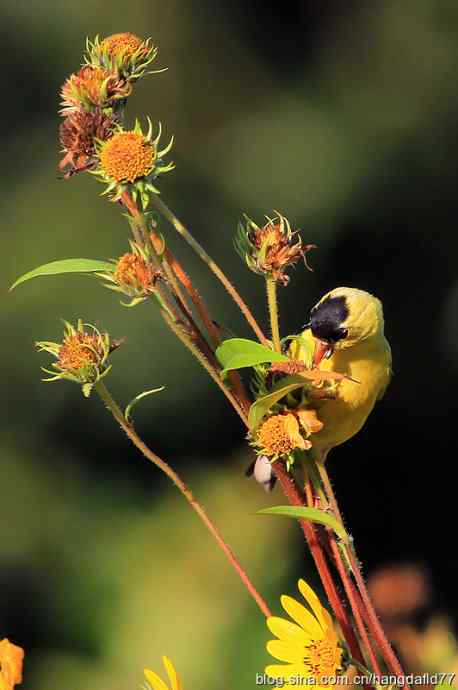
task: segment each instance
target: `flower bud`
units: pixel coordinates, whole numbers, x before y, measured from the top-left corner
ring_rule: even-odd
[[[105,111],[112,109],[116,102],[125,99],[130,95],[132,88],[130,84],[116,73],[103,68],[86,65],[66,80],[61,90],[61,98],[62,102],[60,114],[66,116],[80,109],[91,112],[97,107]]]
[[[245,215],[245,224],[240,223],[235,242],[236,249],[246,263],[249,269],[256,273],[279,282],[286,286],[290,278],[285,273],[286,269],[296,263],[302,257],[307,267],[311,270],[306,261],[305,254],[316,245],[303,245],[297,230],[293,233],[289,221],[279,213],[272,219],[266,216],[268,221],[263,227],[259,227],[256,223]]]
[[[111,35],[101,40],[97,36],[93,42],[88,41],[86,63],[91,66],[114,70],[129,81],[134,81],[143,76],[147,68],[157,55],[158,49],[152,46],[150,38],[144,40],[129,32],[124,32]]]
[[[115,267],[113,272],[108,272],[97,274],[106,281],[105,286],[111,289],[126,295],[132,299],[130,303],[123,306],[134,306],[142,301],[155,291],[155,285],[160,273],[152,268],[147,253],[144,249],[133,242],[130,242],[131,248],[131,252],[126,253],[119,258],[115,263]]]
[[[42,369],[51,376],[44,381],[69,380],[81,384],[84,396],[89,398],[93,385],[107,375],[112,366],[106,363],[110,352],[117,347],[117,343],[110,344],[110,339],[108,333],[101,333],[95,326],[83,323],[80,318],[75,328],[72,324],[64,321],[65,327],[63,341],[59,343],[44,341],[35,342],[39,352],[46,351],[53,355],[58,360],[52,363],[54,370]]]

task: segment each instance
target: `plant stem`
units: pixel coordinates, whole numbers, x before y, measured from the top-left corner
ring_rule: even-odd
[[[271,330],[274,350],[281,353],[281,347],[279,327],[279,320],[277,300],[277,285],[275,280],[271,278],[266,278],[266,287]]]
[[[363,662],[364,660],[360,650],[359,644],[351,625],[347,612],[342,603],[328,566],[325,555],[317,538],[314,525],[306,520],[299,520],[300,524],[321,579],[324,589],[346,641],[353,656]],[[281,485],[283,490],[291,505],[302,506],[306,504],[301,497],[291,477],[287,472],[282,461],[276,461],[273,465],[273,469]]]
[[[220,338],[219,331],[212,319],[205,303],[199,292],[194,286],[190,278],[170,250],[166,247],[165,254],[165,259],[179,282],[183,285],[206,329],[215,349],[220,343]],[[229,373],[229,377],[234,387],[234,391],[245,413],[248,413],[251,404],[241,378],[237,371],[233,371]],[[159,237],[153,233],[152,236],[153,245],[156,240],[159,241]]]
[[[264,616],[268,617],[272,615],[268,606],[251,581],[234,553],[224,540],[222,536],[207,514],[204,508],[196,499],[191,491],[172,468],[149,448],[137,434],[132,424],[127,421],[118,405],[103,382],[99,381],[94,387],[101,399],[121,428],[146,459],[150,461],[168,476],[183,495],[209,531],[236,571],[249,593],[255,601]]]
[[[374,608],[364,581],[354,547],[351,544],[346,547],[347,554],[351,568],[363,605],[366,623],[378,646],[381,655],[390,671],[399,676],[405,675],[401,665],[385,634]],[[322,481],[324,489],[335,517],[343,524],[341,514],[337,502],[324,462],[313,460],[316,464]],[[408,690],[408,685],[404,686]]]
[[[201,351],[196,346],[180,325],[174,322],[170,317],[168,313],[163,312],[163,318],[174,333],[179,339],[192,353],[206,370],[217,385],[228,399],[242,420],[245,426],[248,425],[245,411],[231,390],[223,383],[218,370],[212,365]]]
[[[362,650],[366,651],[372,664],[373,670],[380,675],[381,672],[362,618],[359,605],[357,600],[358,596],[341,559],[340,552],[332,529],[327,528],[325,532],[333,559],[343,585],[349,603],[362,645]],[[312,482],[308,481],[305,486],[306,496],[308,505],[314,506],[314,494],[312,488]]]
[[[231,296],[237,305],[259,340],[264,345],[269,346],[269,343],[258,324],[252,313],[232,283],[199,243],[195,239],[188,230],[162,200],[158,195],[151,195],[151,202],[156,208],[188,243],[197,254],[208,266],[217,277]]]

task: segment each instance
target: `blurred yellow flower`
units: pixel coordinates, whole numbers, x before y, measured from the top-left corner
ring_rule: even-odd
[[[180,679],[172,663],[168,657],[163,656],[163,663],[167,673],[170,684],[170,688],[156,673],[148,669],[144,669],[145,678],[153,690],[184,690]]]
[[[13,690],[14,686],[22,682],[22,669],[24,652],[22,648],[12,643],[6,638],[0,640],[0,690]]]
[[[342,651],[339,645],[339,640],[329,613],[323,608],[317,596],[304,580],[299,580],[298,586],[311,611],[291,597],[283,595],[281,599],[282,606],[294,622],[277,617],[267,618],[267,626],[278,639],[267,642],[267,650],[272,656],[287,664],[276,664],[267,666],[265,670],[266,674],[281,681],[278,685],[285,690],[312,684],[315,690],[329,686],[342,667],[341,662]]]

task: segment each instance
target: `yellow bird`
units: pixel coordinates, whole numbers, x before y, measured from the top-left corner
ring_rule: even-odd
[[[310,353],[313,352],[312,364],[322,370],[342,373],[355,380],[344,379],[338,383],[336,399],[326,399],[316,403],[318,416],[324,425],[323,429],[312,437],[313,444],[318,458],[324,461],[329,451],[354,436],[362,427],[377,401],[383,396],[391,377],[391,349],[384,335],[384,322],[382,304],[376,297],[362,290],[340,286],[326,294],[311,311],[310,321],[301,335],[307,345],[301,346],[300,341],[293,341],[289,355],[310,365]]]

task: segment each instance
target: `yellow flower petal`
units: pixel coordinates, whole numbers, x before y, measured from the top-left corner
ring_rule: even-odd
[[[163,663],[169,678],[171,685],[171,690],[182,690],[182,686],[181,682],[173,665],[169,658],[163,655]]]
[[[317,620],[306,608],[291,597],[284,595],[281,598],[282,606],[295,622],[302,627],[312,640],[323,639],[323,629]]]
[[[310,586],[302,579],[299,579],[298,586],[300,591],[311,608],[322,628],[324,631],[326,628],[326,623],[325,619],[323,615],[323,608],[318,598]]]
[[[267,675],[277,679],[279,678],[287,680],[294,676],[298,676],[304,678],[310,677],[310,674],[307,673],[306,667],[302,664],[290,664],[286,665],[270,665],[265,668],[265,672]],[[305,687],[307,684],[305,681],[304,683]]]
[[[302,645],[298,645],[291,642],[286,642],[282,640],[271,640],[266,644],[267,651],[276,659],[290,663],[298,663],[302,662],[304,655],[304,648]]]
[[[290,642],[305,646],[310,644],[310,638],[299,626],[284,619],[277,617],[271,617],[267,619],[267,625],[273,634],[280,639],[286,642]]]
[[[169,689],[162,679],[158,675],[152,671],[148,669],[144,669],[144,674],[146,679],[151,686],[153,690],[169,690]]]

